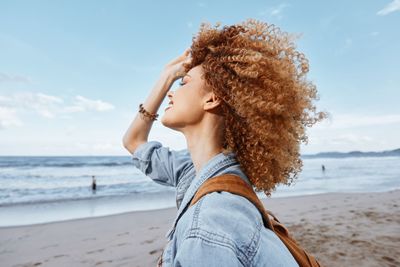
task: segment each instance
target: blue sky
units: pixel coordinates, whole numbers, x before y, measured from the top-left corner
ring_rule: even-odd
[[[317,85],[320,98],[316,103],[319,110],[329,111],[333,118],[308,129],[309,143],[300,147],[303,154],[325,151],[377,151],[400,148],[400,122],[400,79],[399,74],[400,48],[400,0],[371,1],[216,1],[212,2],[164,1],[0,1],[0,155],[129,155],[122,147],[121,139],[130,122],[155,83],[164,65],[188,48],[201,22],[232,24],[252,18],[275,24],[285,31],[302,34],[296,46],[310,61],[309,79]],[[186,143],[183,135],[166,128],[157,120],[148,140],[157,140],[174,149],[185,148]],[[167,103],[166,99],[159,110],[160,118]]]

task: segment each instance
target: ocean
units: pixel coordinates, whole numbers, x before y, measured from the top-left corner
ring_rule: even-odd
[[[23,225],[109,215],[133,211],[150,210],[171,207],[176,207],[175,198],[175,189],[157,184],[134,167],[129,156],[51,157],[3,157],[0,160],[0,227]],[[272,197],[281,197],[316,194],[331,192],[379,192],[400,189],[400,157],[396,156],[383,157],[341,157],[329,158],[323,157],[303,158],[303,169],[295,183],[289,186],[281,185],[272,193]],[[93,174],[96,178],[97,190],[92,190],[91,186]],[[265,197],[262,193],[258,193],[259,197]],[[325,167],[324,172],[321,165]]]

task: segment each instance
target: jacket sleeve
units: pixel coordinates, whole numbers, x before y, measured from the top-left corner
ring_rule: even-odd
[[[236,254],[232,248],[226,245],[209,241],[202,237],[198,236],[191,236],[182,241],[179,247],[176,255],[174,259],[173,267],[184,267],[188,266],[205,267],[220,267],[224,266],[237,267],[243,267]]]
[[[178,184],[180,179],[186,172],[190,165],[193,165],[190,154],[187,149],[175,151],[163,146],[159,141],[149,141],[138,146],[132,155],[133,164],[136,167],[147,176],[157,183],[163,185],[176,187]]]

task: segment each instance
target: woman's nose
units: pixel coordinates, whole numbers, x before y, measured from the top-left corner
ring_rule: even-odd
[[[173,95],[172,91],[168,91],[167,96],[169,96],[167,97],[171,99]]]

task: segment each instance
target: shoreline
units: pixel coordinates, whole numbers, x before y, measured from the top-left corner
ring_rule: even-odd
[[[172,225],[177,209],[174,207],[142,211],[133,211],[117,214],[29,225],[0,227],[0,261],[7,266],[74,266],[92,266],[102,264],[106,266],[154,266],[159,255],[166,242],[165,234]],[[385,192],[353,193],[330,193],[262,199],[265,207],[273,212],[305,249],[317,257],[324,266],[383,266],[399,266],[400,261],[393,256],[398,252],[400,241],[400,189]]]
[[[33,203],[13,204],[0,206],[0,217],[7,218],[9,223],[7,225],[7,219],[0,222],[0,229],[5,228],[29,226],[61,222],[84,219],[97,218],[108,216],[114,216],[133,212],[159,210],[164,209],[176,209],[175,199],[175,195],[170,192],[162,192],[155,194],[150,194],[140,198],[135,195],[111,196],[103,196],[99,198],[71,199],[65,201],[61,200]],[[352,194],[375,193],[382,193],[400,190],[399,188],[370,192],[329,192],[288,195],[281,195],[273,196],[268,200],[292,198],[299,198],[313,196],[337,194]],[[26,217],[37,218],[38,213],[43,214],[41,210],[46,212],[46,216],[54,219],[43,219],[39,221],[21,223]],[[269,199],[262,193],[257,194],[262,201]],[[156,198],[159,206],[153,207],[154,203],[149,205],[149,201],[154,201]],[[21,222],[18,224],[10,223],[11,220]],[[70,213],[66,216],[66,211]],[[31,221],[36,219],[29,219]]]
[[[47,225],[63,223],[74,222],[89,220],[93,219],[93,220],[105,218],[109,217],[113,217],[129,215],[133,215],[133,214],[153,212],[166,211],[169,213],[172,212],[168,210],[172,210],[176,212],[178,210],[175,208],[156,208],[158,209],[144,210],[128,211],[120,213],[114,214],[101,215],[97,216],[78,218],[68,219],[59,221],[55,221],[39,223],[23,225],[1,226],[0,227],[0,232],[2,229],[19,228],[29,227],[40,226],[47,226]]]
[[[0,229],[6,227],[26,226],[47,223],[53,223],[70,220],[79,219],[85,219],[94,218],[102,216],[111,216],[127,212],[146,211],[154,210],[154,205],[159,206],[155,209],[175,207],[175,195],[170,192],[161,192],[156,194],[140,195],[142,196],[134,195],[116,196],[88,199],[80,199],[64,201],[58,201],[42,203],[32,203],[24,205],[13,205],[0,207],[0,215],[3,219],[0,222]]]

